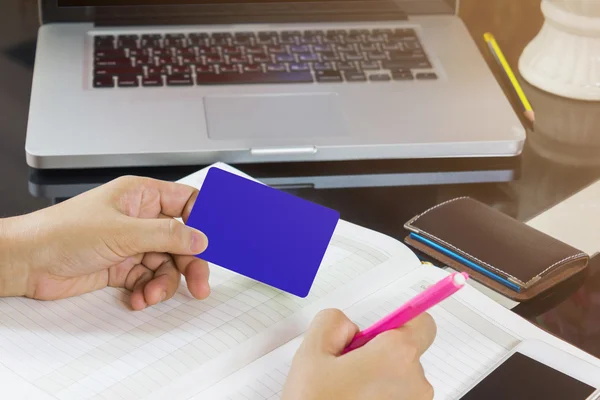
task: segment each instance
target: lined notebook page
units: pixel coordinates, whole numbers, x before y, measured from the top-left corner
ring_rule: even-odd
[[[50,398],[73,399],[188,398],[302,333],[319,310],[326,307],[345,308],[420,265],[418,260],[409,250],[392,239],[345,222],[340,221],[309,296],[305,299],[298,298],[223,269],[211,265],[212,295],[204,302],[193,299],[183,284],[173,299],[140,312],[129,311],[127,291],[111,288],[77,297],[53,302],[40,302],[22,298],[0,299],[0,380],[6,393],[20,393],[24,390],[37,390]]]
[[[498,325],[491,319],[476,312],[462,294],[474,290],[468,286],[452,298],[433,308],[430,312],[438,327],[438,333],[433,345],[421,359],[428,379],[434,387],[436,400],[453,399],[509,352],[522,339],[517,334]],[[290,367],[292,358],[303,338],[299,337],[200,394],[194,399],[253,400],[267,400],[279,399]],[[424,267],[397,280],[382,290],[343,310],[363,329],[385,316],[428,286],[444,276],[444,272]]]

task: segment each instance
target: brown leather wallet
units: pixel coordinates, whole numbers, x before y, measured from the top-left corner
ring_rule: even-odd
[[[452,268],[469,273],[471,277],[508,297],[518,301],[528,300],[586,268],[589,259],[588,255],[564,243],[471,198],[461,197],[440,204],[411,219],[404,227],[412,233],[405,239],[406,243]]]

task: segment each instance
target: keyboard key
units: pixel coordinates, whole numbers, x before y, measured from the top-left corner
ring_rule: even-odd
[[[186,38],[182,35],[172,35],[174,36],[169,38],[169,35],[166,35],[164,42],[164,47],[166,48],[170,47],[173,48],[181,48],[186,47],[188,43],[187,38]]]
[[[112,88],[116,85],[114,85],[114,81],[112,76],[98,76],[94,78],[93,83],[93,87],[96,88]]]
[[[150,51],[147,49],[130,49],[129,52],[129,57],[149,57],[150,55]]]
[[[400,29],[396,29],[393,31],[393,35],[399,37],[409,37],[416,36],[416,31],[415,33],[414,29],[398,28]]]
[[[290,65],[290,70],[293,71],[307,71],[310,69],[309,64],[305,63],[294,63]]]
[[[196,74],[214,73],[215,70],[213,66],[211,65],[198,65],[196,68]]]
[[[239,73],[239,69],[237,65],[221,65],[220,68],[220,72],[223,73]]]
[[[382,28],[378,29],[374,29],[372,30],[372,34],[377,35],[386,35],[391,34],[393,33],[392,29],[385,28]]]
[[[279,38],[276,32],[259,32],[257,42],[265,44],[274,43],[275,40]]]
[[[373,34],[367,36],[367,41],[373,43],[377,43],[385,41],[385,38],[381,35],[377,35]]]
[[[154,59],[150,57],[141,57],[135,59],[134,64],[135,66],[140,67],[154,65]]]
[[[247,38],[235,38],[232,42],[233,45],[243,46],[252,45],[253,43],[253,39],[249,37]]]
[[[213,37],[210,41],[210,44],[217,46],[228,46],[230,43],[231,39],[223,37],[224,38],[217,38]]]
[[[335,29],[333,30],[328,30],[326,31],[326,35],[331,36],[337,35],[338,36],[345,36],[349,33],[345,30],[341,29]]]
[[[189,74],[173,74],[175,75],[171,75],[167,76],[167,85],[170,86],[188,86],[193,85],[193,80],[191,75]]]
[[[279,62],[293,62],[295,61],[295,57],[292,55],[286,54],[282,54],[284,55],[277,55],[276,57],[276,61]]]
[[[418,73],[416,74],[416,78],[419,80],[434,80],[438,79],[438,77],[436,73],[431,72],[428,72],[424,73]]]
[[[123,35],[118,37],[117,43],[117,47],[123,49],[127,48],[128,49],[133,49],[138,48],[138,36],[136,35]]]
[[[340,59],[338,55],[334,53],[328,52],[330,53],[322,53],[321,56],[323,61],[337,61]]]
[[[345,53],[344,56],[345,60],[350,61],[359,61],[363,60],[363,55],[360,53],[355,52],[351,52],[349,53]]]
[[[168,56],[162,56],[157,58],[159,66],[160,65],[172,65],[177,64],[177,59],[176,57]]]
[[[352,62],[338,62],[336,66],[338,71],[355,71],[357,70],[356,65]]]
[[[338,36],[325,36],[323,39],[323,43],[341,43],[341,38]]]
[[[374,61],[387,59],[387,57],[385,53],[379,52],[369,52],[367,55],[368,59]]]
[[[376,61],[364,61],[360,63],[360,65],[362,70],[376,70],[380,69],[380,66],[378,62]]]
[[[154,48],[152,52],[153,56],[158,57],[163,56],[167,56],[171,55],[171,51],[167,49],[160,49]]]
[[[271,57],[266,55],[257,55],[253,56],[253,62],[256,63],[268,63],[272,61]]]
[[[316,71],[315,76],[317,81],[319,82],[323,82],[327,83],[332,82],[343,82],[343,79],[340,73],[341,72],[333,71]]]
[[[139,84],[137,76],[122,76],[118,77],[118,86],[121,87],[137,87],[140,85]]]
[[[245,56],[241,56],[231,56],[229,57],[229,61],[230,63],[245,64],[249,62],[248,58]]]
[[[306,54],[299,54],[298,59],[299,57],[299,61],[304,62],[311,62],[318,61],[318,56],[315,54],[308,53]]]
[[[197,64],[201,62],[201,58],[200,57],[192,56],[185,56],[181,58],[181,61],[182,65]]]
[[[382,50],[386,51],[400,50],[401,47],[400,44],[396,43],[383,43],[381,46]]]
[[[234,38],[237,40],[246,40],[251,39],[255,37],[255,34],[252,32],[237,32],[234,34]]]
[[[140,67],[108,67],[106,68],[96,68],[94,72],[95,76],[125,76],[130,75],[128,76],[142,75],[144,70]]]
[[[119,50],[110,49],[106,49],[104,50],[99,50],[95,51],[95,55],[96,59],[111,58],[126,58],[125,50],[117,49]]]
[[[189,47],[187,48],[178,48],[176,52],[177,55],[182,56],[195,56],[196,53],[195,52],[194,48]]]
[[[360,43],[363,41],[363,37],[360,35],[355,35],[351,34],[346,37],[345,38],[345,43],[350,43],[348,44],[356,43]]]
[[[294,45],[296,46],[291,46],[291,51],[294,53],[309,53],[310,51],[309,46],[305,45]]]
[[[408,42],[403,42],[402,45],[404,49],[409,50],[422,50],[422,48],[419,42],[412,42],[406,43]]]
[[[281,34],[283,35],[279,38],[279,43],[282,44],[286,45],[284,44],[292,45],[297,43],[297,37],[295,36],[289,36],[285,35]]]
[[[102,49],[113,49],[115,48],[114,43],[115,37],[113,36],[108,35],[104,35],[102,36],[95,36],[94,39],[94,44],[95,48],[99,50]]]
[[[426,60],[426,54],[421,51],[414,51],[410,50],[408,51],[391,51],[389,52],[390,58],[390,60]]]
[[[304,37],[299,38],[299,43],[302,44],[318,44],[319,42],[319,37],[315,36],[307,36],[309,37],[304,36]]]
[[[375,44],[371,43],[361,43],[359,46],[361,51],[377,51],[377,48]]]
[[[330,63],[324,62],[326,63],[315,63],[314,66],[315,71],[332,71],[334,70],[332,64]]]
[[[296,37],[303,35],[301,34],[303,33],[297,30],[294,30],[290,31],[283,31],[281,32],[281,36],[285,36]]]
[[[224,62],[223,58],[221,56],[217,55],[210,55],[206,57],[206,62],[210,64],[216,64]]]
[[[278,46],[268,46],[268,48],[267,48],[270,53],[279,54],[285,53],[287,52],[285,47],[277,45]]]
[[[265,54],[265,51],[263,47],[261,46],[255,46],[253,47],[247,47],[246,49],[246,53],[249,54],[253,55],[258,54]]]
[[[355,46],[351,44],[346,44],[342,45],[338,45],[337,47],[337,51],[340,52],[355,52]]]
[[[332,51],[332,47],[330,45],[326,44],[322,45],[315,45],[314,47],[314,51],[317,52],[330,52]]]
[[[350,35],[367,35],[371,33],[368,29],[352,29],[349,31]]]
[[[402,80],[412,80],[415,78],[410,70],[398,70],[396,71],[392,71],[392,79],[401,81]]]
[[[142,48],[149,48],[162,47],[162,35],[158,34],[151,34],[149,35],[142,35],[141,38],[140,44]]]
[[[235,74],[207,74],[199,75],[197,79],[197,85],[238,84],[263,84],[286,83],[308,83],[313,82],[312,74],[309,72],[274,72],[260,73],[248,72],[249,73]]]
[[[304,31],[304,36],[322,36],[325,34],[323,30],[308,30]]]
[[[191,45],[195,46],[206,45],[209,39],[210,39],[210,35],[206,33],[192,33],[187,36]]]
[[[160,66],[150,66],[149,68],[148,66],[147,73],[149,75],[164,75],[168,72],[167,71],[166,67]]]
[[[131,66],[132,62],[130,58],[122,57],[118,58],[102,58],[96,59],[95,64],[96,67],[101,67],[122,66]]]
[[[217,54],[219,53],[219,49],[218,47],[210,46],[202,46],[198,47],[198,54],[203,55],[212,55]]]
[[[395,61],[382,61],[382,65],[383,69],[404,69],[427,68],[431,68],[431,64],[427,60],[423,61],[419,60],[413,60],[399,61],[393,60]]]
[[[177,74],[191,74],[191,68],[188,66],[172,66],[171,69],[171,73],[172,75]]]
[[[372,81],[390,81],[391,77],[387,74],[373,74],[369,76],[369,79]]]
[[[366,81],[366,77],[364,73],[360,72],[352,71],[345,71],[344,74],[346,81],[351,82],[362,82]]]
[[[231,38],[233,37],[232,33],[228,32],[214,32],[216,33],[212,33],[212,38],[217,39]]]
[[[270,64],[268,65],[267,66],[267,71],[275,72],[279,72],[286,71],[286,69],[285,65],[281,64]]]
[[[159,87],[163,86],[163,81],[161,76],[159,75],[150,75],[147,77],[143,77],[142,80],[142,85],[145,87]]]
[[[246,72],[262,72],[262,68],[261,65],[257,64],[248,64],[243,67],[243,71]]]
[[[223,54],[240,54],[241,52],[240,48],[236,46],[227,46],[222,49]]]

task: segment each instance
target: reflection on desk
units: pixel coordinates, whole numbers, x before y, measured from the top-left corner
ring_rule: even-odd
[[[520,157],[515,157],[503,158],[443,159],[387,160],[305,163],[247,164],[234,166],[270,186],[281,189],[297,189],[301,188],[320,189],[336,189],[440,185],[479,183],[496,183],[509,182],[518,178],[520,169]],[[205,166],[186,166],[180,167],[127,168],[82,170],[42,170],[30,169],[29,182],[29,191],[33,196],[56,199],[73,197],[122,175],[131,175],[146,176],[164,180],[175,181]]]

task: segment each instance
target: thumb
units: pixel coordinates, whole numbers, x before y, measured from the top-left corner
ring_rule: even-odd
[[[358,327],[341,311],[336,309],[328,309],[320,312],[313,321],[305,337],[304,344],[306,350],[338,356],[350,342],[358,331]]]
[[[206,235],[195,229],[187,226],[172,218],[144,219],[127,217],[128,220],[126,228],[122,238],[129,249],[135,254],[150,252],[163,252],[178,255],[196,255],[201,253],[207,248],[208,242]]]

